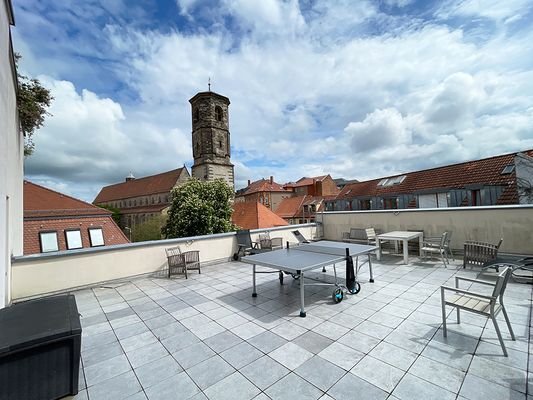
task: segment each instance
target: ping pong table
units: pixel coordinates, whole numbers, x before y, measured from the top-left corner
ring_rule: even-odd
[[[332,296],[335,303],[342,301],[345,289],[352,294],[358,293],[361,287],[357,279],[358,272],[364,265],[368,263],[370,275],[370,282],[374,282],[370,254],[376,251],[377,247],[373,246],[330,241],[324,241],[302,244],[289,247],[288,243],[286,248],[264,253],[242,257],[241,261],[253,265],[253,297],[257,297],[256,284],[256,273],[275,273],[279,271],[279,280],[282,285],[284,273],[290,274],[300,282],[300,317],[306,317],[304,297],[305,285],[331,285],[335,286]],[[333,264],[334,276],[335,280],[333,284],[327,283],[304,283],[305,273],[313,269],[322,268]],[[346,285],[340,284],[337,278],[336,264],[344,261],[346,262]],[[277,271],[257,271],[257,266],[266,267]],[[367,261],[360,263],[357,257],[367,255]],[[353,261],[354,256],[356,261],[355,271]],[[308,280],[318,280],[307,277]]]

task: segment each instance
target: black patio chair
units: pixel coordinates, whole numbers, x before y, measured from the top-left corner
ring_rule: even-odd
[[[237,240],[237,244],[238,248],[236,253],[233,254],[233,259],[236,261],[240,259],[240,257],[247,255],[258,254],[269,250],[260,248],[260,243],[251,241],[250,230],[248,229],[244,230],[239,230],[236,232]]]

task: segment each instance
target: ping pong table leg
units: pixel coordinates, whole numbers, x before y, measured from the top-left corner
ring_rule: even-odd
[[[256,288],[256,266],[257,265],[253,264],[253,290],[252,297],[257,297]]]
[[[304,279],[304,273],[302,270],[300,273],[300,298],[301,306],[300,317],[306,317],[306,314],[304,304],[304,292],[305,288]]]
[[[372,283],[374,283],[374,281],[372,267],[371,258],[369,253],[368,256],[368,260],[369,268],[370,278],[369,282]]]

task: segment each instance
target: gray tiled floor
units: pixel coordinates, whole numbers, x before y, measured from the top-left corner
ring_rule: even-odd
[[[456,323],[456,313],[449,310],[447,339],[442,337],[440,307],[440,284],[452,285],[454,275],[477,276],[477,272],[456,267],[445,269],[439,265],[414,259],[414,265],[399,265],[397,257],[385,257],[381,263],[374,263],[375,283],[369,284],[366,271],[360,276],[362,291],[336,305],[331,302],[332,287],[306,286],[307,319],[299,318],[299,284],[288,276],[281,287],[276,274],[258,275],[258,298],[251,298],[251,273],[249,265],[233,262],[204,267],[201,274],[191,274],[188,279],[143,278],[75,292],[83,328],[79,399],[150,399],[346,399],[350,398],[373,399],[533,399],[533,357],[529,357],[532,285],[509,283],[505,301],[518,340],[511,341],[504,321],[500,325],[509,353],[509,358],[503,357],[492,324],[480,316],[462,313],[461,325]],[[331,281],[333,272],[330,267],[326,273]]]

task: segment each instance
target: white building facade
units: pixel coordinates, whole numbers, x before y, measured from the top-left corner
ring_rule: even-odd
[[[17,78],[12,45],[10,28],[14,23],[13,11],[11,0],[0,0],[0,309],[11,303],[11,262],[12,256],[22,255],[23,251],[23,182],[24,138],[19,128],[19,124],[16,99],[17,89]]]

